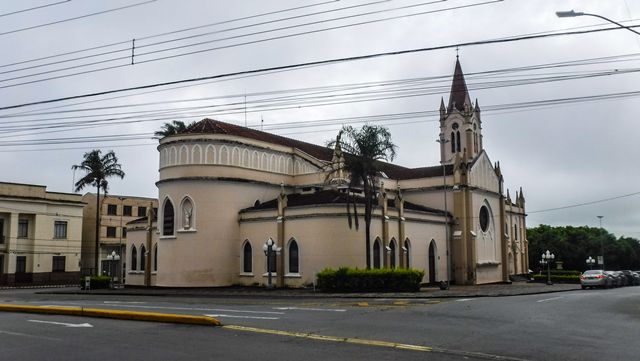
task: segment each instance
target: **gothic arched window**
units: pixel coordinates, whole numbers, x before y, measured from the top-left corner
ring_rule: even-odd
[[[245,241],[245,243],[243,247],[243,272],[246,273],[251,273],[252,271],[252,249],[251,244],[247,241]]]
[[[299,273],[299,251],[298,246],[296,241],[292,239],[289,244],[288,255],[288,260],[289,268],[288,272],[296,274]]]
[[[140,261],[141,259],[140,266],[140,270],[143,271],[145,270],[146,264],[146,249],[144,245],[141,245],[140,248]]]
[[[132,246],[131,251],[131,260],[130,265],[131,263],[130,270],[135,271],[137,270],[137,250],[135,246]]]
[[[162,235],[165,236],[174,234],[174,208],[172,202],[168,199],[166,199],[163,209],[163,222]]]
[[[379,238],[376,238],[376,239],[373,245],[373,268],[377,269],[381,268],[381,243]]]

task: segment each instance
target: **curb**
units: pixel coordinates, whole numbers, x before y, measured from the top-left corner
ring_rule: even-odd
[[[0,304],[0,311],[9,312],[16,312],[46,314],[50,314],[105,318],[128,320],[158,322],[167,323],[186,324],[212,326],[222,326],[221,322],[213,317],[149,312],[127,311],[104,309],[77,307],[51,306],[36,306],[9,304]]]
[[[405,294],[383,293],[377,294],[365,293],[361,294],[347,293],[342,294],[338,293],[292,294],[270,294],[269,292],[261,293],[229,293],[225,292],[215,293],[189,293],[191,292],[177,293],[149,292],[150,293],[123,291],[119,292],[105,291],[90,292],[84,291],[62,291],[52,292],[46,291],[36,292],[36,294],[65,294],[99,296],[111,295],[124,296],[155,297],[180,297],[225,298],[230,297],[263,299],[315,299],[320,298],[351,299],[372,299],[376,298],[399,299],[434,299],[467,298],[506,297],[565,292],[580,290],[580,288],[569,288],[571,289],[540,290],[532,292],[498,293],[492,294],[488,293],[468,294],[427,294],[423,292],[411,294]]]

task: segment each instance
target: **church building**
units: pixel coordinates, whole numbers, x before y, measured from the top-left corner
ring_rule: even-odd
[[[172,287],[200,287],[267,284],[270,274],[277,287],[300,287],[312,284],[317,273],[324,269],[345,266],[363,268],[413,268],[425,271],[425,284],[446,280],[462,285],[508,282],[511,275],[527,273],[529,267],[525,219],[525,201],[522,189],[516,191],[514,200],[503,186],[503,175],[499,163],[492,163],[484,147],[480,106],[470,98],[460,64],[457,59],[447,106],[442,99],[440,106],[440,142],[441,164],[413,169],[389,163],[379,175],[371,228],[371,242],[367,251],[363,218],[359,228],[349,227],[347,205],[354,195],[340,186],[340,172],[329,173],[331,165],[340,164],[342,151],[211,119],[202,119],[182,133],[161,138],[159,147],[158,215],[151,232],[147,218],[128,223],[126,284]],[[359,217],[365,213],[362,194],[355,194]],[[264,252],[269,243],[279,252]]]

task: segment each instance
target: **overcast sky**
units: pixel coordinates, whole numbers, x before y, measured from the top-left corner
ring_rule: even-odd
[[[95,92],[300,63],[525,36],[607,28],[613,26],[595,17],[557,18],[555,11],[572,9],[604,16],[631,26],[640,23],[640,2],[631,0],[441,1],[400,0],[386,1],[348,0],[271,1],[143,0],[40,0],[36,1],[3,1],[0,5],[0,107],[4,107]],[[396,163],[408,167],[433,166],[439,162],[437,109],[443,96],[446,103],[457,50],[448,48],[241,77],[231,77],[10,109],[0,111],[0,181],[47,185],[49,191],[71,192],[74,176],[71,165],[81,163],[83,152],[97,148],[115,151],[126,173],[125,180],[111,179],[109,193],[157,197],[158,155],[152,133],[168,120],[198,121],[206,116],[236,124],[261,127],[272,132],[318,144],[333,138],[342,124],[362,125],[354,118],[388,126],[399,149]],[[478,99],[482,112],[484,148],[493,162],[499,161],[511,196],[522,186],[526,199],[528,227],[540,224],[598,226],[598,215],[604,216],[602,226],[619,236],[640,237],[640,191],[638,95],[640,60],[640,35],[622,29],[460,47],[459,54],[472,99]],[[593,202],[587,205],[550,211],[545,210]],[[132,39],[136,39],[133,62],[131,66]],[[81,138],[99,136],[100,140]]]

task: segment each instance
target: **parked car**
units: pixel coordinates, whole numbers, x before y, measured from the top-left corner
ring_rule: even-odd
[[[621,287],[625,284],[624,283],[621,276],[615,271],[605,271],[605,273],[612,281],[612,287]]]
[[[607,277],[611,278],[611,286],[614,287],[622,287],[622,280],[620,279],[620,275],[618,274],[614,271],[604,271],[604,272],[607,276]]]
[[[635,286],[640,285],[640,279],[637,273],[634,272],[630,270],[621,270],[623,271],[619,271],[627,278],[627,284],[631,286]]]
[[[619,281],[619,286],[622,287],[627,286],[629,285],[629,281],[627,277],[620,271],[611,271],[618,277]]]
[[[613,286],[613,278],[603,271],[601,270],[588,270],[583,273],[580,278],[582,290],[590,287],[609,288]]]

